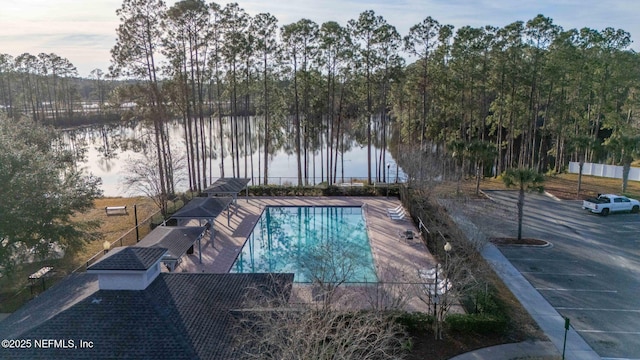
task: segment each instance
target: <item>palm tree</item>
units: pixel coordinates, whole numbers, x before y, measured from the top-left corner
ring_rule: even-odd
[[[518,241],[522,240],[522,225],[525,190],[536,190],[541,192],[543,189],[542,184],[544,181],[544,176],[533,169],[527,168],[509,168],[502,175],[502,180],[507,187],[515,186],[519,186],[519,194],[517,206],[518,208]]]

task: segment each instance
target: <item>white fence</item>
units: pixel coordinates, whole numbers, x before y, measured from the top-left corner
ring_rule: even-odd
[[[603,177],[622,179],[623,167],[621,166],[609,165],[590,163],[584,163],[583,170],[583,175],[587,175]],[[631,167],[629,173],[628,180],[640,181],[640,168]],[[579,162],[569,162],[569,173],[579,173]]]

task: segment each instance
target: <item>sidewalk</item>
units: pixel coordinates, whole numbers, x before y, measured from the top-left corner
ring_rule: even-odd
[[[466,353],[457,356],[450,359],[451,360],[507,360],[527,358],[544,359],[553,360],[561,358],[561,355],[552,343],[547,341],[526,341],[518,343],[507,344],[489,347]]]

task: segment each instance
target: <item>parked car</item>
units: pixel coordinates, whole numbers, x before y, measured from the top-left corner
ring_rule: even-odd
[[[625,212],[638,213],[640,210],[640,201],[623,196],[612,194],[601,194],[596,198],[591,198],[583,201],[582,208],[590,211],[590,212],[606,216],[610,213],[617,212]]]

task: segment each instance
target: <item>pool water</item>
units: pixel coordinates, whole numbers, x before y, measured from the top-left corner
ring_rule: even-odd
[[[359,282],[377,282],[371,250],[361,207],[276,207],[268,206],[263,212],[232,267],[230,272],[243,273],[259,273],[286,272],[295,274],[294,281],[300,283],[319,281],[326,283]]]

